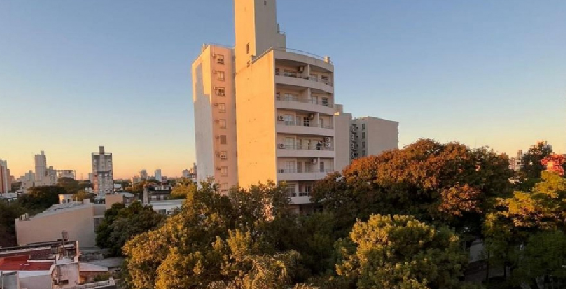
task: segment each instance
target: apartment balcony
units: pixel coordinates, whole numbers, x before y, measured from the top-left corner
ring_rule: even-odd
[[[288,157],[295,158],[293,157],[302,158],[334,158],[335,154],[333,147],[328,147],[322,144],[318,145],[313,145],[309,146],[305,145],[299,145],[297,144],[293,145],[277,144],[277,157]]]
[[[277,122],[277,132],[282,133],[290,134],[311,135],[332,136],[336,135],[332,124],[320,124],[313,121],[307,123],[303,122],[289,121],[281,121],[281,120]]]
[[[275,82],[281,84],[293,86],[308,87],[329,93],[334,94],[334,90],[333,83],[328,79],[323,78],[318,75],[305,75],[301,73],[295,72],[290,72],[280,71],[276,69],[275,74]]]
[[[325,102],[323,101],[312,99],[303,99],[298,97],[280,96],[276,96],[276,106],[277,108],[297,110],[303,111],[323,113],[324,114],[333,115],[335,111],[334,110],[334,105],[328,101]]]
[[[299,205],[304,204],[310,204],[311,202],[311,194],[308,192],[293,192],[288,194],[291,201],[291,204]]]
[[[305,170],[299,171],[295,169],[278,169],[278,181],[296,181],[307,180],[305,181],[312,180],[318,180],[322,179],[330,173],[334,173],[334,169],[316,170]]]

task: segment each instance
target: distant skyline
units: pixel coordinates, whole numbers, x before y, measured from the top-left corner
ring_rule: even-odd
[[[399,131],[400,148],[421,138],[432,138],[441,142],[458,141],[473,147],[487,146],[510,155],[541,140],[547,140],[557,152],[566,154],[566,5],[564,0],[532,1],[463,1],[372,1],[278,0],[278,19],[282,30],[286,32],[289,47],[331,57],[335,65],[336,101],[355,116],[375,116],[400,122]],[[115,178],[130,178],[142,169],[152,172],[160,168],[164,176],[178,176],[194,162],[194,123],[190,66],[199,53],[203,43],[234,44],[232,0],[185,1],[125,0],[120,1],[2,0],[0,6],[0,158],[7,161],[12,174],[17,177],[34,168],[33,156],[45,150],[48,165],[58,169],[72,169],[86,178],[91,169],[91,155],[100,145],[113,154]]]

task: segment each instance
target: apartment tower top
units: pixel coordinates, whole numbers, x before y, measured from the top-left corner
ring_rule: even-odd
[[[277,21],[276,0],[234,0],[235,22],[235,46],[236,64],[235,62],[236,73],[249,64],[253,58],[258,56],[272,48],[286,48],[286,35],[280,31]]]

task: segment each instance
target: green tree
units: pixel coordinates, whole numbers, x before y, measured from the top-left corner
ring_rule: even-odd
[[[337,273],[351,280],[359,289],[374,288],[409,289],[450,288],[461,288],[464,284],[458,280],[463,273],[463,267],[467,262],[467,258],[460,245],[459,238],[447,228],[436,228],[421,222],[411,216],[396,215],[392,216],[372,215],[367,222],[358,221],[354,226],[348,239],[344,240],[339,246],[342,256],[342,260],[337,266]]]
[[[552,150],[550,146],[545,142],[539,142],[535,145],[534,145],[523,155],[522,159],[523,167],[520,169],[526,174],[526,178],[533,179],[537,179],[541,177],[541,172],[546,169],[541,163],[542,159],[552,154]]]
[[[181,212],[167,219],[163,225],[154,230],[138,235],[128,242],[124,248],[127,272],[126,281],[131,288],[268,288],[283,288],[292,287],[292,282],[299,254],[295,251],[283,249],[292,244],[292,236],[285,236],[289,231],[285,224],[294,224],[284,219],[292,216],[285,188],[273,184],[253,186],[248,190],[232,190],[228,196],[222,196],[217,191],[217,187],[209,183],[202,183],[200,188],[188,194]]]
[[[7,202],[0,199],[0,247],[16,246],[16,239],[15,224],[14,220],[24,213],[25,213],[25,209],[17,202]]]
[[[175,199],[183,199],[187,197],[190,194],[194,193],[197,189],[197,184],[189,180],[183,180],[183,181],[176,184],[173,188],[171,193],[171,197]]]
[[[75,194],[81,189],[78,181],[72,178],[62,177],[64,178],[59,178],[57,181],[57,185],[64,188],[67,194]]]
[[[164,218],[164,216],[154,211],[151,206],[144,206],[139,202],[133,202],[129,207],[124,207],[118,204],[114,204],[111,209],[106,211],[104,220],[97,229],[97,244],[102,247],[110,249],[110,254],[114,256],[120,256],[122,252],[122,248],[129,239],[137,235],[152,229],[158,226]]]
[[[110,235],[112,234],[112,230],[111,226],[118,217],[120,211],[126,207],[123,203],[114,203],[110,208],[106,210],[103,219],[97,228],[96,233],[96,243],[98,247],[104,248],[108,248],[112,246],[110,242]]]
[[[490,266],[503,266],[507,283],[534,283],[536,278],[542,278],[563,285],[563,276],[556,273],[558,263],[554,257],[564,254],[554,246],[542,245],[554,242],[561,245],[563,233],[566,229],[566,180],[555,173],[547,172],[542,172],[541,182],[534,185],[530,192],[516,191],[511,197],[498,199],[495,205],[496,210],[485,217],[484,232],[486,247],[486,253]],[[547,246],[550,254],[542,254],[539,250],[546,250]],[[540,266],[539,270],[533,270],[535,265]],[[511,276],[507,276],[507,271],[511,272]]]
[[[508,158],[485,148],[471,149],[459,143],[440,144],[434,141],[424,139],[399,150],[389,151],[377,156],[372,156],[356,160],[341,173],[334,173],[316,184],[312,200],[335,214],[338,228],[344,236],[356,219],[367,220],[371,214],[402,214],[413,215],[421,220],[449,225],[468,238],[473,238],[481,233],[482,217],[488,209],[492,208],[494,198],[508,195],[510,191],[509,178],[513,175],[508,168]]]
[[[547,231],[533,234],[529,237],[523,250],[519,250],[517,256],[520,260],[514,274],[515,284],[528,284],[536,288],[538,283],[542,283],[542,289],[563,288],[566,286],[566,235],[561,231]]]
[[[59,202],[58,195],[67,193],[63,187],[57,186],[43,186],[39,187],[33,187],[29,189],[27,194],[20,196],[18,200],[22,206],[31,212],[37,212],[42,211],[46,209]]]

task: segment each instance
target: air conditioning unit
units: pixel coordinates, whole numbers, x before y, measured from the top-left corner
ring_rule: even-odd
[[[324,137],[324,142],[328,143],[329,141],[330,143],[330,138],[328,137]]]
[[[312,164],[316,164],[318,161],[318,159],[314,158],[316,159],[312,159]]]
[[[216,167],[217,172],[218,171],[221,171],[221,167]]]
[[[315,118],[315,114],[309,114],[308,117],[311,121],[312,120]]]
[[[286,146],[282,143],[280,143],[278,147],[280,148],[278,149],[284,149],[285,147]]]
[[[284,169],[280,169],[279,168],[278,173],[285,173],[285,170]]]
[[[219,120],[215,120],[215,123],[219,123]]]
[[[278,121],[284,121],[284,116],[280,115],[279,117],[278,115]]]
[[[330,148],[331,147],[331,143],[330,142],[326,142],[325,145],[326,148]]]
[[[221,137],[218,135],[214,137],[217,139],[219,139]]]
[[[214,105],[215,107],[219,105],[218,103],[214,103]]]

